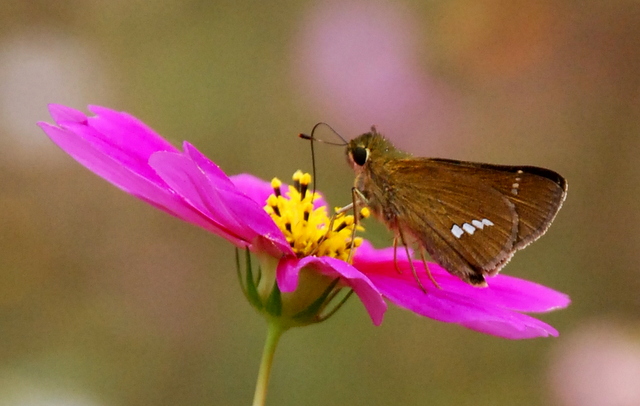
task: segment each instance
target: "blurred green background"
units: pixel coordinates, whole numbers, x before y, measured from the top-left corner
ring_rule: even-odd
[[[321,121],[330,123],[349,139],[374,125],[402,148],[419,155],[554,168],[569,180],[568,199],[547,235],[514,258],[503,272],[547,285],[569,294],[574,302],[568,309],[540,316],[560,330],[560,338],[508,342],[390,308],[381,327],[373,327],[361,304],[354,299],[329,322],[285,334],[277,354],[268,399],[269,405],[639,405],[640,372],[640,219],[640,4],[636,1],[568,1],[480,0],[371,2],[253,1],[38,1],[4,0],[0,4],[0,405],[248,405],[251,401],[266,325],[244,300],[236,281],[232,245],[133,199],[90,173],[56,148],[34,124],[39,120],[50,121],[45,104],[62,103],[86,111],[86,104],[99,104],[134,114],[176,144],[189,139],[228,173],[250,172],[266,179],[276,176],[287,181],[295,169],[311,170],[308,144],[295,136]],[[352,176],[342,149],[318,145],[318,184],[334,206],[349,202]],[[369,221],[367,236],[379,246],[390,245],[392,234]]]

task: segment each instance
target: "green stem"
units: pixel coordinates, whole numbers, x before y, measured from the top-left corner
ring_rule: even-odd
[[[266,401],[266,394],[273,360],[278,342],[282,334],[286,329],[277,322],[269,319],[268,324],[267,336],[264,347],[254,395],[253,406],[264,406]]]

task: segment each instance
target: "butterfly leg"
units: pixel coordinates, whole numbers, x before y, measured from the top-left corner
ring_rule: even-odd
[[[346,211],[353,207],[354,219],[354,226],[352,231],[349,254],[346,262],[351,263],[352,255],[355,242],[355,237],[358,224],[360,217],[360,213],[358,209],[358,202],[363,202],[366,206],[368,202],[367,198],[355,187],[352,187],[352,203],[339,210],[342,211],[342,210]]]
[[[337,215],[341,214],[350,210],[354,207],[354,204],[352,203],[349,204],[339,209],[335,212],[335,215]]]
[[[404,246],[408,261],[410,265],[412,273],[419,286],[424,293],[428,293],[418,277],[413,261],[410,254],[408,244],[407,244],[401,229],[398,229],[398,233],[402,244]]]
[[[398,265],[397,258],[397,250],[398,236],[396,235],[393,240],[394,258],[393,256],[394,261],[394,265],[396,270],[399,274],[402,274],[402,272],[399,267]]]
[[[420,255],[427,274],[429,278],[437,289],[442,289],[435,279],[431,273],[426,260],[423,247],[420,247]]]

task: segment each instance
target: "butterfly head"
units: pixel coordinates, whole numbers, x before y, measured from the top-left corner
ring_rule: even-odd
[[[371,131],[363,134],[353,139],[347,144],[346,151],[347,159],[351,167],[357,172],[363,169],[372,161],[405,157],[408,155],[398,150],[385,138],[381,134],[377,132],[375,126],[372,126]]]

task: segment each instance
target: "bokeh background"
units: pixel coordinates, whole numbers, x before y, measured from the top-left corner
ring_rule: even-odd
[[[569,180],[568,200],[547,235],[514,258],[503,272],[539,282],[570,294],[574,303],[567,309],[541,316],[560,330],[560,337],[516,342],[487,336],[390,308],[382,327],[373,327],[360,302],[353,300],[327,323],[286,333],[277,352],[268,401],[272,405],[485,405],[640,406],[640,137],[640,2],[630,0],[584,1],[471,0],[433,1],[204,1],[200,0],[112,1],[45,1],[3,0],[0,4],[0,405],[132,406],[137,405],[248,405],[251,401],[266,324],[245,301],[236,282],[232,245],[133,199],[90,173],[56,148],[34,124],[49,119],[46,103],[63,103],[83,110],[87,104],[100,104],[135,114],[177,145],[189,139],[229,173],[249,172],[265,178],[288,179],[295,169],[311,170],[309,145],[295,136],[320,120],[330,123],[349,139],[375,125],[399,146],[418,155],[554,168]],[[318,184],[335,206],[349,202],[352,177],[341,148],[318,145]],[[390,245],[391,234],[369,221],[367,236],[380,246]]]

